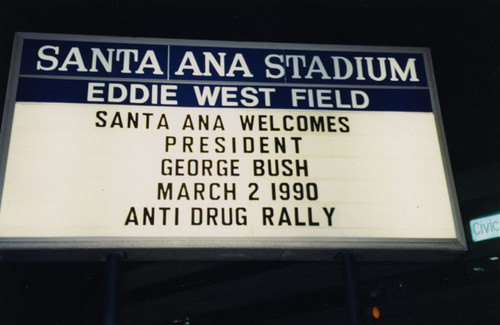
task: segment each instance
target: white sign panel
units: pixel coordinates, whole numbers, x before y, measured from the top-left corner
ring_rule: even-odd
[[[19,34],[16,39],[10,87],[2,131],[2,190],[0,213],[0,246],[14,247],[21,242],[26,247],[141,247],[332,248],[407,248],[464,249],[464,240],[446,156],[428,50],[424,49],[360,47],[137,39],[34,34]]]

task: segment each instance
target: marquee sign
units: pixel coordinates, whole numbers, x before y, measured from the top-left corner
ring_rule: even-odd
[[[0,245],[7,248],[26,247],[125,247],[188,248],[192,247],[239,248],[400,248],[464,250],[464,238],[449,168],[428,49],[146,39],[20,33],[16,37],[2,133]]]

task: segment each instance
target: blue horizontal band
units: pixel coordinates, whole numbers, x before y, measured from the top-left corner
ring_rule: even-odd
[[[254,85],[250,86],[232,85],[205,85],[186,83],[122,82],[54,79],[19,77],[16,101],[26,102],[82,103],[103,104],[140,105],[194,107],[211,107],[277,109],[383,111],[420,112],[433,112],[429,90],[424,88],[348,88],[295,86],[274,86]]]
[[[357,51],[312,50],[285,49],[277,49],[233,47],[139,44],[28,39],[24,41],[20,74],[25,75],[79,77],[94,78],[99,77],[128,79],[145,79],[169,81],[180,80],[198,82],[206,81],[227,82],[301,84],[321,85],[386,86],[413,86],[424,87],[428,86],[423,53]]]

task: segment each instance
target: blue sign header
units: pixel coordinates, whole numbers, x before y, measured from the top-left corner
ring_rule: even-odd
[[[61,76],[131,78],[168,80],[244,82],[295,84],[303,83],[309,84],[411,86],[427,86],[427,81],[423,57],[421,53],[387,53],[367,52],[286,50],[225,47],[129,44],[27,39],[24,43],[21,70],[21,74],[47,76]]]
[[[371,89],[300,87],[260,87],[238,86],[182,84],[165,84],[122,82],[90,82],[82,80],[72,80],[29,78],[19,78],[17,101],[30,102],[59,102],[166,106],[199,107],[258,108],[343,110],[396,111],[403,111],[401,104],[405,103],[404,110],[415,112],[432,112],[431,104],[427,89]]]
[[[296,46],[273,48],[277,45],[245,47],[238,43],[222,46],[210,45],[206,46],[156,43],[157,44],[39,39],[25,39],[23,43],[17,101],[28,101],[118,104],[174,106],[257,108],[322,109],[340,110],[353,109],[385,111],[431,112],[432,108],[427,78],[425,58],[422,52],[376,51],[372,49],[357,51],[315,46],[312,50],[301,49]]]

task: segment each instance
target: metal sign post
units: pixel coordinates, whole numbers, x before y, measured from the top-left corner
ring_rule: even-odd
[[[342,269],[342,276],[344,287],[347,306],[347,310],[348,320],[350,325],[362,325],[362,314],[360,301],[359,296],[359,290],[357,270],[356,260],[353,253],[340,253],[340,261]]]
[[[103,325],[118,325],[118,309],[120,292],[121,262],[121,255],[115,253],[113,254],[109,254],[106,256],[105,267],[105,291],[103,305]]]

